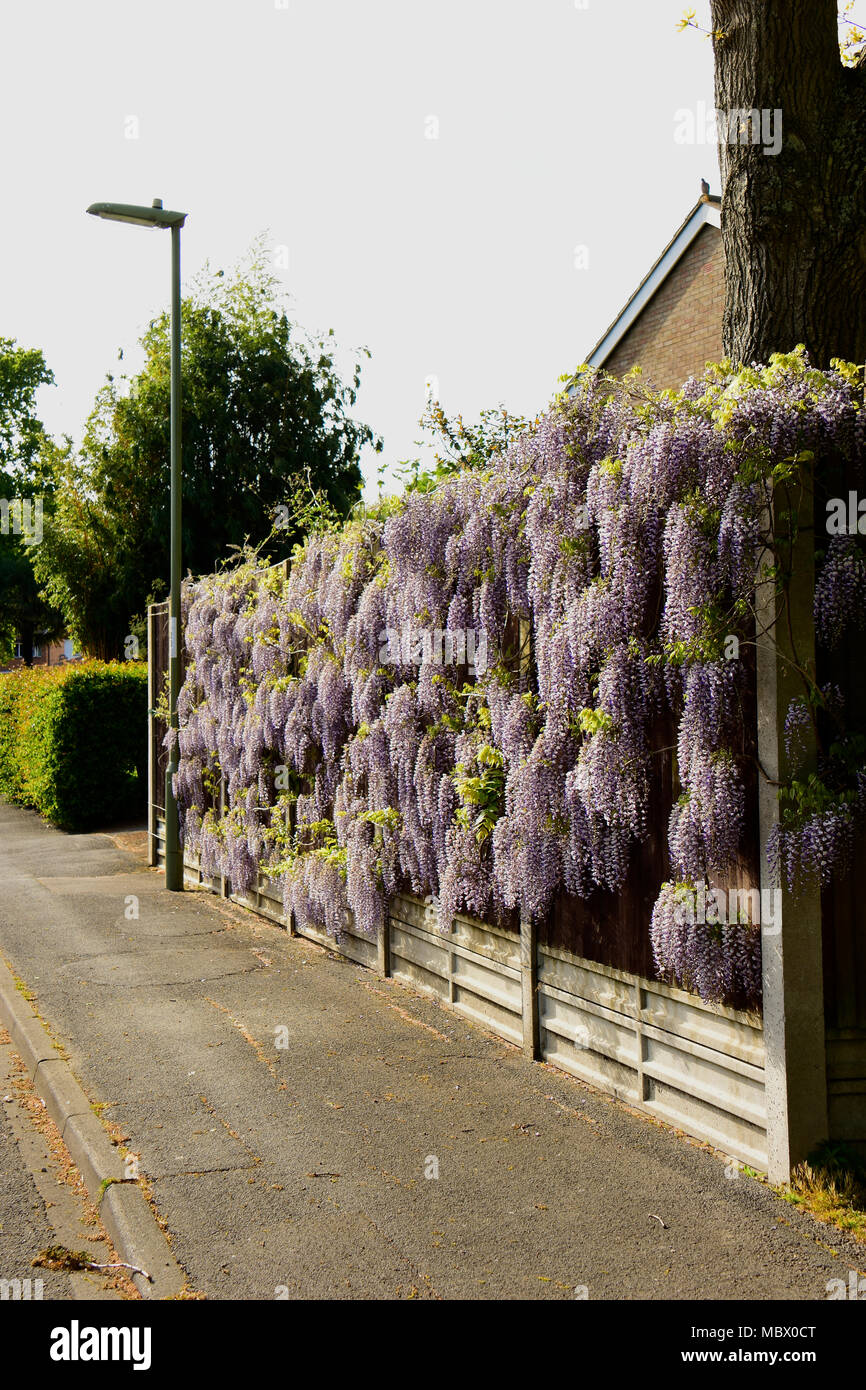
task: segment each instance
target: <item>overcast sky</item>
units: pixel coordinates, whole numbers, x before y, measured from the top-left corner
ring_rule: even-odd
[[[2,111],[4,216],[0,334],[43,349],[58,384],[40,394],[47,428],[78,438],[98,388],[122,348],[134,369],[137,335],[168,300],[169,238],[163,233],[99,222],[83,213],[94,199],[150,203],[155,196],[189,214],[183,234],[183,274],[236,263],[258,233],[266,232],[295,317],[308,330],[333,328],[342,347],[370,347],[357,413],[383,436],[388,464],[413,456],[429,378],[436,378],[445,410],[470,417],[502,401],[513,411],[533,416],[548,403],[560,375],[584,359],[699,196],[702,175],[719,191],[718,159],[712,144],[677,140],[675,112],[713,107],[711,42],[697,32],[676,33],[684,0],[150,0],[0,0],[0,107]],[[707,24],[708,2],[692,0],[699,21]]]

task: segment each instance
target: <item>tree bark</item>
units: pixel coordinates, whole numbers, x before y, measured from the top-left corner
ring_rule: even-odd
[[[754,111],[769,113],[757,143],[750,121],[720,120],[720,160],[722,172],[722,227],[726,285],[723,339],[725,351],[737,364],[767,360],[771,353],[804,343],[814,364],[827,367],[832,356],[863,363],[866,351],[866,67],[844,67],[838,50],[836,0],[712,0],[715,60],[715,102],[719,113]],[[781,146],[775,155],[767,136],[781,121]]]

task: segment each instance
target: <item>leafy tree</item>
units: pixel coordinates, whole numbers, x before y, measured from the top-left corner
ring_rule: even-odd
[[[46,511],[50,503],[51,481],[42,466],[41,453],[45,443],[45,432],[36,412],[35,397],[39,387],[55,381],[40,349],[21,348],[13,339],[0,338],[0,497],[4,504],[0,534],[0,657],[6,659],[13,652],[16,639],[21,641],[25,662],[30,665],[35,634],[56,637],[63,631],[62,616],[42,601],[31,563],[34,546],[27,543],[28,532],[35,540],[39,532],[44,533]]]
[[[433,469],[423,470],[420,459],[407,460],[400,471],[408,491],[428,491],[450,475],[467,468],[484,468],[497,455],[506,451],[510,444],[534,430],[538,422],[511,413],[502,405],[481,411],[477,424],[467,424],[462,415],[448,416],[438,400],[430,399],[418,424],[432,441],[434,464]]]
[[[44,437],[44,429],[36,413],[35,394],[40,386],[54,384],[54,376],[46,364],[41,350],[19,347],[15,340],[0,337],[0,468],[19,482],[28,483]]]
[[[70,440],[61,445],[45,440],[42,459],[55,487],[50,525],[40,546],[33,552],[33,566],[43,592],[65,617],[67,630],[84,652],[102,659],[123,654],[123,639],[130,630],[129,588],[126,577],[131,514],[125,518],[107,506],[104,498],[90,485],[85,465],[75,454]]]
[[[370,428],[352,418],[362,366],[356,361],[348,384],[337,373],[333,331],[319,337],[303,335],[288,317],[259,240],[247,263],[227,276],[206,267],[182,305],[182,378],[183,564],[195,574],[212,572],[233,547],[264,542],[266,555],[284,555],[297,535],[292,501],[298,489],[312,487],[342,516],[358,499],[362,479],[358,459],[363,446],[383,447]],[[48,543],[41,548],[35,566],[49,596],[63,608],[73,633],[88,651],[107,658],[121,653],[130,622],[165,581],[169,563],[170,322],[166,312],[152,321],[141,339],[146,364],[133,379],[109,377],[99,393],[79,451],[50,450],[50,466],[57,485],[56,515]],[[283,527],[268,541],[275,522]]]

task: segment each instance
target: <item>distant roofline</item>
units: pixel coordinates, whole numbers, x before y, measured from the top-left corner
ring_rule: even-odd
[[[589,366],[601,367],[614,350],[704,226],[712,226],[720,230],[720,196],[708,194],[702,196],[614,321],[585,360]]]

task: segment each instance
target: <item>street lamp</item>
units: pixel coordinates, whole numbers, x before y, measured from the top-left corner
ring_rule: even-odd
[[[165,868],[165,887],[172,891],[183,891],[183,866],[179,846],[179,827],[177,805],[173,788],[173,778],[178,769],[177,708],[180,680],[181,503],[181,310],[180,287],[180,232],[186,218],[185,213],[163,209],[162,199],[155,199],[151,207],[111,203],[93,203],[86,212],[102,219],[171,230],[172,279],[171,296],[170,415],[170,555],[169,642],[169,720],[175,736],[166,773],[165,794],[166,831]]]

